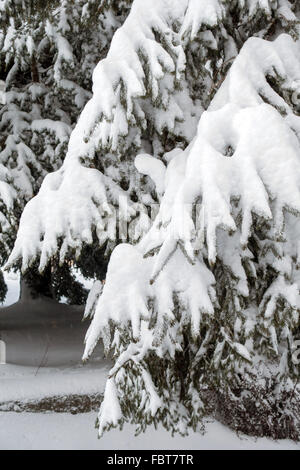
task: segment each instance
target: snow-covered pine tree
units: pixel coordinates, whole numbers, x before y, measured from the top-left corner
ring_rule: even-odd
[[[134,171],[134,156],[139,148],[149,151],[156,145],[161,149],[159,138],[167,127],[173,131],[175,122],[183,119],[184,115],[176,100],[172,97],[174,89],[187,103],[189,115],[194,106],[187,93],[183,94],[179,88],[180,71],[184,64],[182,47],[175,42],[175,32],[171,29],[172,18],[169,4],[157,0],[146,6],[143,2],[135,2],[126,21],[113,37],[107,57],[99,63],[94,72],[94,82],[93,97],[84,109],[70,139],[68,151],[64,164],[60,170],[46,178],[38,195],[27,205],[22,218],[18,237],[9,263],[22,259],[22,269],[26,270],[36,259],[40,260],[39,267],[42,271],[53,256],[58,256],[62,263],[67,257],[75,255],[79,264],[89,247],[104,246],[108,254],[122,235],[117,233],[115,208],[118,208],[120,219],[124,223],[133,218],[138,219],[136,230],[136,239],[149,228],[149,218],[143,207],[156,201],[153,184]],[[191,123],[186,129],[189,133],[186,140],[192,139]],[[45,213],[44,207],[51,207],[51,213]],[[37,223],[32,227],[32,213]],[[150,140],[147,133],[155,136]],[[194,133],[196,128],[196,121],[194,117]],[[74,195],[74,185],[77,189]]]
[[[300,289],[300,123],[298,94],[300,89],[300,44],[287,35],[281,35],[273,43],[253,37],[247,41],[231,68],[226,79],[206,112],[202,114],[196,136],[185,151],[178,149],[171,154],[167,168],[161,170],[160,181],[164,181],[164,190],[159,213],[150,231],[136,247],[125,244],[118,246],[112,254],[108,269],[106,284],[95,308],[95,315],[87,335],[84,359],[88,358],[99,338],[103,340],[106,350],[114,352],[115,364],[110,372],[99,416],[99,433],[130,420],[142,431],[147,424],[160,422],[173,432],[186,432],[189,427],[199,429],[203,415],[211,411],[236,429],[253,434],[300,438],[299,403],[300,398],[299,365],[293,362],[293,346],[299,337]],[[151,169],[154,157],[138,156],[137,166]]]
[[[199,428],[203,416],[211,411],[236,429],[258,435],[299,438],[300,432],[298,366],[293,359],[295,340],[299,339],[300,287],[299,255],[300,217],[300,134],[299,103],[300,75],[300,44],[287,35],[281,35],[273,43],[254,38],[246,42],[216,96],[200,120],[196,137],[184,151],[177,149],[165,157],[169,165],[158,172],[156,160],[144,154],[137,157],[136,166],[147,174],[154,174],[162,196],[159,213],[151,230],[136,247],[125,244],[115,249],[110,260],[106,282],[102,294],[91,309],[95,314],[86,339],[85,360],[101,337],[107,351],[113,351],[116,363],[110,373],[99,415],[99,433],[128,421],[135,423],[141,431],[148,424],[161,422],[168,430],[185,433],[189,427]]]
[[[58,258],[62,264],[65,259],[75,259],[82,269],[95,274],[95,266],[99,265],[99,245],[108,255],[117,242],[127,239],[135,243],[149,228],[149,207],[159,199],[149,175],[141,175],[133,168],[134,157],[138,151],[150,153],[161,159],[166,152],[179,146],[183,149],[189,144],[196,133],[197,122],[224,78],[226,71],[245,40],[252,35],[267,36],[285,28],[296,35],[296,17],[292,3],[287,1],[246,1],[224,2],[220,0],[200,1],[181,1],[161,0],[149,1],[135,0],[126,21],[114,36],[106,58],[99,63],[94,72],[93,97],[86,106],[71,137],[65,162],[61,169],[46,178],[38,194],[27,206],[23,214],[18,237],[8,264],[21,266],[24,271],[37,262],[42,272],[52,258]],[[127,6],[132,2],[109,2],[112,8]],[[122,232],[122,226],[133,220],[128,234]]]
[[[0,152],[1,170],[1,263],[5,262],[15,239],[19,218],[25,204],[37,191],[45,174],[61,164],[71,130],[70,121],[49,91],[42,66],[48,68],[51,63],[45,45],[44,29],[46,18],[50,16],[52,7],[56,7],[54,2],[42,5],[41,2],[8,2],[2,2],[1,9],[1,18],[2,32],[1,51],[2,61],[5,65],[4,69],[6,90],[5,103],[0,114],[1,144]],[[30,278],[35,277],[32,270]],[[48,282],[45,290],[49,289]],[[42,293],[47,293],[43,288]]]
[[[91,95],[91,81],[92,71],[99,59],[105,55],[113,33],[124,20],[128,10],[126,4],[117,6],[112,2],[91,0],[87,2],[66,0],[53,2],[4,0],[0,4],[0,14],[1,28],[0,47],[1,61],[3,65],[2,76],[5,80],[6,92],[6,102],[0,113],[1,140],[0,145],[1,179],[0,199],[1,203],[1,225],[0,248],[2,264],[6,261],[15,239],[20,216],[25,204],[37,193],[42,181],[46,174],[60,167],[65,155],[70,134],[78,115]],[[71,302],[83,303],[85,295],[84,290],[71,273],[69,263],[64,263],[60,268],[54,259],[50,261],[42,275],[38,274],[36,267],[32,266],[25,276],[26,281],[36,293],[50,295],[59,298],[64,294]]]
[[[280,435],[274,424],[278,417],[284,436],[297,432],[292,416],[278,411],[285,394],[290,394],[284,405],[292,410],[298,391],[288,392],[293,385],[290,349],[298,327],[298,293],[294,242],[290,238],[290,213],[281,216],[283,206],[297,215],[297,191],[292,200],[276,179],[281,169],[290,187],[298,190],[298,142],[292,131],[298,132],[298,119],[292,96],[299,78],[298,44],[284,36],[272,43],[256,38],[244,44],[252,36],[273,40],[284,30],[297,39],[299,10],[296,2],[259,0],[209,1],[134,0],[129,16],[114,36],[106,58],[99,63],[94,72],[93,96],[83,111],[70,139],[67,156],[61,169],[46,177],[38,195],[28,203],[22,216],[19,232],[8,266],[21,262],[23,271],[38,259],[41,271],[52,257],[59,256],[61,261],[74,254],[80,258],[86,246],[105,245],[115,233],[113,207],[120,205],[121,220],[136,218],[131,241],[138,241],[150,225],[142,205],[147,206],[161,197],[160,211],[153,227],[137,246],[121,245],[113,252],[104,291],[98,282],[90,295],[86,315],[93,314],[98,300],[95,317],[87,337],[86,359],[101,336],[107,349],[115,352],[116,364],[110,374],[99,418],[100,432],[131,419],[142,429],[148,424],[161,422],[170,430],[184,432],[189,426],[199,427],[201,416],[217,401],[231,405],[233,426],[250,432]],[[272,139],[265,137],[271,128],[274,139],[280,135],[290,156],[287,171],[280,152],[275,153]],[[279,374],[287,378],[283,387],[275,388],[278,400],[273,393],[276,353],[282,360]],[[250,366],[261,350],[263,359],[261,372],[264,384],[254,387],[252,377],[259,375],[259,367]],[[133,171],[133,157],[138,150],[155,156],[141,155],[135,165],[148,179],[142,178]],[[259,422],[247,411],[261,401]],[[240,50],[240,54],[224,84],[226,72]],[[278,294],[283,282],[288,286],[286,297]],[[225,406],[218,411],[228,423]],[[291,271],[283,271],[288,257]],[[268,171],[276,176],[271,186]],[[156,193],[149,177],[153,177],[157,187]],[[166,170],[158,157],[169,163]],[[265,308],[268,304],[270,315],[265,318]],[[188,232],[180,236],[181,226]],[[269,412],[272,421],[263,419]],[[51,206],[50,217],[44,210]],[[212,104],[211,99],[221,86]]]

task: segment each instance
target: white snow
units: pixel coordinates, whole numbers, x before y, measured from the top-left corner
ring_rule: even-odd
[[[219,21],[221,21],[225,14],[225,10],[223,6],[219,0],[190,0],[188,4],[184,19],[181,30],[182,35],[189,33],[193,40],[201,27],[212,27],[216,26]]]
[[[207,292],[213,281],[213,276],[206,267],[198,262],[193,266],[186,262],[183,254],[179,249],[169,262],[155,283],[150,284],[152,270],[155,258],[149,257],[145,260],[137,248],[124,244],[118,246],[114,251],[111,257],[107,274],[107,281],[104,287],[103,292],[99,299],[94,318],[86,336],[86,346],[84,358],[89,356],[101,336],[106,344],[106,326],[110,320],[124,327],[130,322],[134,338],[140,338],[143,320],[149,320],[149,313],[146,302],[146,298],[157,298],[158,322],[162,327],[165,317],[174,318],[173,291],[177,292],[184,304],[189,308],[192,319],[192,327],[195,334],[199,329],[201,319],[200,312],[214,312],[210,297]],[[197,292],[199,296],[193,296],[193,292]],[[159,327],[156,334],[161,334]]]
[[[11,412],[5,413],[0,413],[0,450],[7,450],[17,449],[22,450],[44,450],[48,449],[57,450],[155,450],[171,449],[178,450],[182,449],[189,450],[217,450],[299,450],[300,446],[290,441],[277,442],[264,438],[256,439],[243,436],[238,437],[234,432],[217,422],[213,422],[207,425],[207,430],[206,434],[191,433],[188,437],[177,436],[173,437],[163,429],[148,428],[147,432],[136,437],[134,435],[134,428],[129,425],[125,425],[122,431],[112,430],[99,440],[94,427],[95,421],[95,413],[75,415],[63,413],[56,414],[52,413],[39,414],[25,413],[20,414]]]
[[[165,178],[166,168],[162,161],[149,155],[145,154],[139,154],[135,159],[135,166],[140,173],[149,176],[153,181],[155,183],[156,189],[159,195],[163,194],[165,188],[165,184],[164,180]]]
[[[65,365],[54,367],[34,367],[13,365],[13,364],[0,365],[0,404],[14,402],[18,401],[24,403],[28,402],[56,396],[62,397],[68,395],[90,395],[103,393],[109,368],[109,365],[105,362],[101,364],[101,355],[97,362],[86,365],[79,364],[69,368]],[[59,358],[63,363],[63,357]]]

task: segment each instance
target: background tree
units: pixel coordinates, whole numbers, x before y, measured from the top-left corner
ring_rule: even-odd
[[[19,219],[25,204],[37,193],[42,181],[46,174],[60,167],[67,150],[67,144],[78,115],[91,95],[91,79],[92,71],[98,61],[106,52],[113,33],[123,20],[127,11],[126,2],[116,7],[116,2],[75,1],[66,0],[54,2],[25,1],[15,2],[1,2],[0,9],[2,32],[0,40],[0,51],[2,67],[1,77],[5,79],[6,91],[6,103],[2,108],[0,114],[0,128],[1,132],[0,153],[1,171],[0,206],[1,222],[0,251],[2,264],[6,261],[15,240]],[[24,278],[35,294],[43,294],[59,298],[64,294],[71,302],[82,303],[86,294],[84,289],[76,280],[71,271],[71,263],[66,263],[60,268],[54,259],[50,261],[42,276],[34,265]],[[56,287],[63,278],[64,280],[60,287]],[[98,256],[98,265],[102,258]],[[95,273],[90,269],[90,276]],[[62,288],[68,284],[67,290]],[[96,270],[101,273],[101,267]]]

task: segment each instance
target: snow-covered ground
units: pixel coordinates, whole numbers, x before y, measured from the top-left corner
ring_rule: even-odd
[[[194,433],[185,438],[178,436],[172,438],[170,434],[162,429],[149,429],[146,433],[135,437],[133,428],[128,425],[124,427],[123,431],[113,430],[106,434],[99,441],[94,426],[96,413],[89,413],[76,415],[47,413],[43,414],[33,413],[0,413],[0,449],[59,449],[95,450],[103,449],[136,450],[145,449],[154,450],[165,449],[172,450],[187,449],[191,450],[196,449],[210,449],[261,450],[268,449],[272,450],[281,449],[299,450],[299,446],[289,441],[284,441],[277,443],[268,439],[258,439],[239,437],[219,423],[214,422],[207,424],[207,432],[204,436]]]
[[[109,366],[102,363],[95,362],[84,366],[79,365],[71,367],[45,367],[37,368],[22,366],[10,365],[0,365],[0,403],[20,401],[18,402],[26,402],[40,399],[46,397],[51,397],[69,395],[92,395],[103,391]]]
[[[90,363],[83,365],[81,361],[84,335],[88,324],[81,322],[82,310],[63,305],[59,306],[59,312],[54,312],[52,301],[44,302],[15,304],[19,294],[18,279],[8,279],[9,291],[5,304],[0,312],[0,334],[7,344],[7,365],[0,365],[0,403],[25,402],[56,396],[94,394],[103,391],[109,363],[104,357],[100,346],[95,352]],[[0,412],[0,449],[181,449],[300,449],[300,445],[289,441],[275,442],[269,439],[255,439],[243,436],[239,437],[233,432],[217,422],[208,423],[206,435],[192,433],[186,438],[179,436],[173,438],[164,430],[151,428],[138,437],[134,437],[134,428],[128,424],[122,431],[112,430],[99,440],[94,425],[97,413],[93,412],[81,414],[59,413]]]

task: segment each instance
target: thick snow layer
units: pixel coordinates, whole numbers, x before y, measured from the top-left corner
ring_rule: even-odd
[[[173,292],[175,288],[182,301],[189,310],[192,317],[192,328],[194,332],[198,331],[201,318],[201,311],[213,313],[213,306],[208,292],[213,281],[213,276],[206,267],[198,262],[193,265],[186,262],[183,253],[179,250],[171,259],[160,276],[155,283],[150,284],[151,274],[155,266],[155,258],[151,257],[144,259],[141,252],[136,248],[126,244],[122,244],[115,249],[110,260],[107,276],[107,282],[99,299],[94,318],[86,337],[86,346],[84,358],[89,357],[101,335],[106,344],[106,326],[110,320],[124,327],[130,321],[134,337],[139,339],[143,330],[146,335],[146,329],[143,320],[149,320],[150,315],[147,307],[146,298],[157,298],[156,306],[158,313],[158,327],[154,335],[161,335],[166,316],[169,320],[174,319],[174,305]],[[149,347],[153,339],[149,330]],[[174,346],[170,340],[169,346],[172,350]],[[193,296],[193,292],[198,292],[198,297]]]
[[[184,153],[179,151],[166,170],[165,192],[161,202],[159,214],[152,229],[141,244],[145,253],[163,244],[156,261],[156,273],[160,271],[173,250],[175,241],[180,241],[189,257],[193,262],[195,252],[204,248],[206,240],[209,261],[213,265],[218,255],[229,266],[241,281],[238,289],[247,296],[246,278],[240,263],[242,257],[248,257],[246,246],[252,228],[253,214],[273,222],[275,236],[286,232],[286,242],[283,248],[289,256],[298,257],[299,219],[294,219],[284,211],[289,211],[296,215],[300,213],[300,178],[299,141],[296,136],[299,119],[277,92],[270,86],[266,77],[275,73],[275,68],[284,81],[284,88],[291,93],[299,88],[300,65],[299,42],[295,44],[289,36],[283,35],[272,43],[255,38],[248,40],[233,65],[227,77],[208,110],[203,113],[199,123],[197,136]],[[232,199],[238,200],[242,218],[241,227],[236,227]],[[222,229],[236,235],[229,238]],[[192,219],[194,208],[198,208],[195,219]],[[264,99],[273,105],[264,103]]]
[[[300,177],[299,142],[294,132],[294,126],[290,125],[289,116],[299,121],[285,101],[268,83],[267,76],[276,73],[284,79],[284,89],[292,91],[298,89],[300,77],[300,63],[299,42],[295,43],[288,35],[281,35],[275,42],[269,42],[254,38],[247,41],[231,68],[227,77],[208,110],[203,113],[199,123],[197,136],[186,153],[188,153],[184,177],[175,194],[171,216],[171,226],[174,234],[179,233],[183,226],[180,212],[185,212],[187,219],[185,224],[186,232],[178,238],[189,240],[195,239],[195,233],[202,231],[207,241],[209,260],[214,264],[217,254],[217,228],[221,227],[233,232],[237,230],[232,214],[231,200],[239,198],[243,217],[240,238],[241,245],[246,246],[251,229],[253,214],[269,219],[274,218],[275,231],[281,232],[283,220],[282,210],[287,209],[296,213],[300,213]],[[192,221],[191,210],[197,199],[202,199],[202,208],[199,219],[199,227],[195,227]],[[159,218],[163,224],[170,220],[170,206],[165,209],[162,201]],[[274,215],[271,211],[271,200],[275,200]],[[287,117],[283,118],[279,111],[283,112]]]
[[[95,230],[99,238],[104,243],[110,235],[115,240],[115,221],[106,191],[109,187],[111,201],[116,205],[121,201],[127,201],[125,194],[119,187],[96,169],[86,168],[75,161],[69,164],[65,163],[65,167],[54,173],[48,175],[41,188],[38,197],[33,198],[27,205],[21,217],[19,234],[10,260],[22,257],[22,264],[23,270],[32,263],[39,253],[40,259],[40,268],[43,269],[51,256],[58,251],[58,238],[62,236],[64,240],[59,252],[62,261],[65,257],[70,246],[80,254],[82,243],[92,243],[92,231]],[[135,214],[134,208],[128,207],[128,216]],[[67,171],[68,177],[64,177]]]
[[[163,429],[148,428],[147,432],[136,437],[134,435],[134,428],[128,424],[124,426],[123,431],[113,430],[106,434],[99,440],[94,428],[95,414],[91,413],[76,415],[62,413],[58,414],[49,413],[39,414],[24,413],[20,414],[8,412],[9,413],[0,413],[0,450],[7,450],[37,450],[41,449],[62,450],[149,450],[171,449],[178,450],[183,449],[194,450],[218,450],[299,450],[300,446],[290,441],[277,442],[264,438],[255,439],[243,436],[238,437],[235,433],[217,422],[208,423],[206,434],[191,433],[188,437],[182,437],[178,435],[174,438]]]
[[[187,34],[188,31],[192,39],[196,36],[201,26],[208,27],[213,27],[224,18],[225,12],[224,7],[219,0],[190,0],[188,3],[187,8],[181,30],[181,34]]]
[[[163,194],[165,188],[164,181],[165,174],[166,170],[165,166],[162,161],[149,155],[145,154],[139,154],[135,160],[135,166],[139,173],[150,176],[154,183],[155,183],[156,189],[159,195]]]
[[[31,367],[12,365],[13,364],[0,365],[0,404],[14,402],[20,402],[25,403],[29,401],[38,401],[44,398],[59,396],[74,395],[90,395],[103,393],[106,380],[109,368],[109,363],[100,359],[88,365],[79,365],[71,367],[62,366],[58,367]]]

